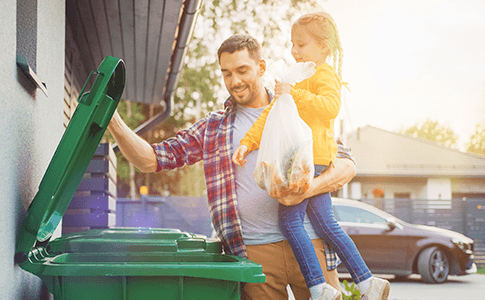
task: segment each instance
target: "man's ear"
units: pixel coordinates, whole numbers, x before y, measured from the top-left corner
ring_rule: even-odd
[[[263,59],[262,58],[259,62],[259,75],[262,76],[263,76],[266,70],[266,61]]]

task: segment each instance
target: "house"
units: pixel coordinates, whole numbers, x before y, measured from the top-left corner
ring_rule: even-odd
[[[176,87],[187,45],[201,4],[201,0],[162,0],[158,1],[126,0],[102,0],[98,1],[78,0],[55,1],[43,0],[2,0],[0,12],[0,24],[2,28],[0,50],[2,93],[0,100],[0,156],[2,160],[0,189],[2,210],[0,210],[1,234],[1,254],[2,278],[0,285],[3,299],[49,299],[49,295],[39,278],[20,269],[14,262],[16,235],[19,222],[37,192],[38,186],[74,110],[77,97],[90,71],[96,70],[105,56],[113,56],[125,60],[127,73],[123,99],[162,106],[166,109],[139,130],[146,130],[170,114],[172,96]]]
[[[485,198],[485,157],[459,151],[442,145],[438,143],[404,134],[392,132],[369,126],[365,126],[347,135],[346,145],[351,148],[357,162],[357,176],[349,183],[348,190],[349,197],[353,199],[361,199],[392,212],[395,199],[425,199],[429,208],[451,208],[451,198]]]

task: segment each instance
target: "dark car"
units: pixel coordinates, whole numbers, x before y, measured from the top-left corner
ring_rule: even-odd
[[[476,273],[477,268],[473,260],[473,253],[474,245],[473,240],[459,233],[452,231],[430,226],[416,225],[405,222],[385,212],[370,205],[354,200],[349,200],[337,198],[332,198],[333,205],[336,218],[342,228],[352,238],[366,263],[372,272],[378,274],[393,274],[399,277],[403,277],[413,274],[420,274],[423,281],[431,283],[443,283],[449,275],[463,275]],[[348,272],[342,263],[337,271],[341,272]]]

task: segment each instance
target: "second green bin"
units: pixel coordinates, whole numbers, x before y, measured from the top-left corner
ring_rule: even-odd
[[[21,265],[24,269],[41,277],[56,300],[61,299],[89,300],[94,299],[230,299],[239,299],[241,292],[241,282],[264,282],[261,266],[241,257],[220,254],[220,243],[216,240],[207,239],[203,236],[182,232],[165,231],[158,229],[146,229],[142,230],[118,228],[114,230],[91,230],[81,234],[71,234],[52,241],[47,248],[40,247],[31,251],[28,263]]]

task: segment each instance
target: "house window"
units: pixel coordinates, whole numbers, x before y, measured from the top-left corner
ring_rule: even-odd
[[[394,198],[397,199],[409,199],[411,198],[410,193],[394,193]]]
[[[485,199],[485,193],[453,193],[452,196],[453,199],[458,198],[470,198],[481,199]]]

